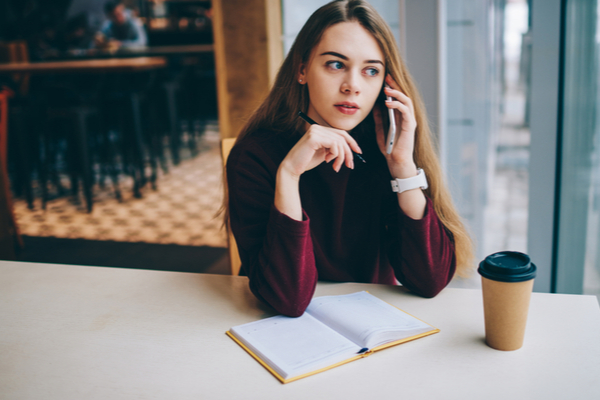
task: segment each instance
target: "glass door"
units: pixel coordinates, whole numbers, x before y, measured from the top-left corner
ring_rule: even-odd
[[[599,89],[600,73],[599,57],[600,31],[598,27],[598,0],[567,0],[564,8],[563,59],[562,113],[559,125],[558,166],[559,170],[558,191],[558,221],[556,233],[555,260],[555,270],[552,291],[560,293],[589,294],[600,296],[600,121],[600,93]]]
[[[530,136],[528,112],[529,99],[531,46],[530,37],[530,7],[527,0],[445,0],[441,9],[444,53],[442,71],[444,86],[444,104],[441,131],[441,156],[454,200],[474,239],[477,259],[481,260],[488,254],[504,250],[527,252]],[[455,279],[452,285],[459,287],[479,287],[481,278],[476,273],[468,280]]]

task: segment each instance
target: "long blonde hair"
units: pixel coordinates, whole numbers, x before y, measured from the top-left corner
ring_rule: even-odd
[[[333,25],[343,22],[358,22],[377,40],[385,57],[386,72],[397,82],[401,91],[413,100],[417,125],[415,136],[414,162],[424,170],[428,179],[429,187],[425,192],[432,201],[435,211],[444,226],[454,239],[457,267],[457,274],[466,277],[473,267],[473,244],[453,204],[450,193],[443,179],[443,175],[433,142],[423,102],[406,66],[400,55],[393,35],[388,25],[370,4],[362,0],[335,0],[323,6],[313,13],[299,33],[277,75],[274,85],[266,99],[253,114],[238,135],[238,141],[255,131],[266,129],[283,134],[300,130],[303,123],[296,115],[298,109],[306,111],[310,102],[306,85],[298,85],[297,77],[301,65],[306,65],[310,58],[312,51],[320,41],[324,32]],[[227,212],[227,195],[223,205]]]

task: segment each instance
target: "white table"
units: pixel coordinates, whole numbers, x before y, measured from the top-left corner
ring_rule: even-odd
[[[0,399],[263,399],[389,399],[600,399],[600,310],[596,297],[588,296],[533,294],[524,348],[514,352],[500,352],[485,346],[481,292],[474,289],[446,289],[434,299],[419,298],[393,286],[346,283],[338,284],[319,283],[317,295],[340,294],[366,290],[441,329],[440,333],[379,352],[367,358],[285,385],[281,384],[224,333],[229,327],[272,315],[269,309],[259,304],[250,292],[245,277],[108,268],[9,262],[1,261],[0,266]]]

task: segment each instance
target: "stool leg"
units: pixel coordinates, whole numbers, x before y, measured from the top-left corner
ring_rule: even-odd
[[[31,176],[32,172],[31,163],[28,146],[29,144],[29,133],[24,118],[25,118],[22,111],[17,113],[14,117],[9,120],[15,134],[10,136],[15,139],[18,153],[18,159],[16,160],[17,168],[17,185],[21,186],[17,189],[24,189],[26,199],[29,209],[34,209],[33,200],[32,178]]]
[[[131,121],[131,112],[127,112],[130,108],[130,99],[126,99],[128,102],[123,103],[119,100],[119,106],[116,111],[118,118],[118,130],[121,135],[120,148],[122,167],[123,171],[133,179],[133,193],[135,198],[141,198],[139,182],[134,154],[135,145],[134,130]]]
[[[65,195],[66,191],[60,180],[58,164],[59,154],[65,155],[61,151],[61,146],[60,141],[61,135],[58,134],[58,130],[55,124],[51,122],[51,119],[46,116],[46,124],[45,133],[46,137],[45,144],[45,161],[44,168],[47,169],[47,173],[49,180],[56,189],[58,196],[61,197]],[[45,209],[46,204],[43,204],[43,208]]]
[[[165,83],[164,86],[166,91],[170,128],[170,144],[172,159],[174,164],[178,165],[180,161],[179,153],[180,143],[180,137],[178,123],[178,119],[175,94],[177,87],[176,83]]]
[[[146,182],[145,171],[145,165],[144,144],[142,128],[141,113],[141,103],[140,95],[137,93],[131,93],[130,97],[133,120],[134,138],[134,161],[135,167],[138,171],[140,187],[144,187]]]
[[[39,164],[39,183],[41,187],[42,199],[42,209],[46,210],[46,206],[48,199],[48,177],[49,179],[48,160],[49,155],[48,146],[48,136],[46,132],[42,131],[40,134],[41,138],[40,139],[42,149]]]
[[[122,197],[119,184],[119,175],[118,170],[116,164],[116,156],[115,156],[117,152],[113,137],[112,131],[105,131],[106,158],[106,162],[108,166],[109,174],[112,181],[116,199],[120,202],[122,201]]]
[[[196,125],[195,121],[190,119],[188,125],[188,140],[187,144],[190,151],[191,156],[194,157],[198,154],[197,141],[197,134]]]
[[[157,176],[158,167],[161,157],[160,146],[161,144],[160,139],[160,135],[158,127],[158,117],[159,110],[156,109],[154,98],[150,92],[149,98],[145,105],[144,111],[147,116],[148,117],[144,119],[148,122],[145,126],[146,138],[146,142],[148,146],[149,154],[149,160],[151,168],[151,173],[150,182],[153,190],[157,190]]]
[[[68,129],[67,136],[67,163],[69,174],[71,195],[75,204],[80,204],[79,191],[79,177],[81,168],[80,163],[81,158],[79,140],[80,136],[78,133],[78,123],[74,117],[70,116],[68,124],[64,127]]]
[[[110,127],[109,117],[111,114],[111,108],[112,104],[109,104],[106,99],[102,99],[97,105],[99,112],[99,130],[102,140],[102,158],[101,162],[105,165],[113,185],[113,188],[116,199],[120,202],[122,201],[122,197],[119,182],[119,169],[117,161],[117,155],[119,154],[117,142],[118,142],[118,134]]]
[[[163,103],[161,102],[164,98],[162,90],[159,88],[150,92],[149,105],[149,113],[150,131],[153,136],[152,143],[159,164],[164,174],[168,174],[168,169],[163,140],[162,123],[165,117],[161,107],[160,111],[158,105]]]
[[[86,121],[87,117],[87,112],[84,110],[78,110],[76,114],[77,115],[76,119],[77,127],[76,131],[80,163],[80,174],[82,178],[84,194],[88,213],[91,213],[93,206],[93,195],[92,191],[93,183],[92,164],[90,158],[88,143],[88,137]]]
[[[48,148],[48,141],[49,137],[48,132],[48,124],[44,112],[35,106],[32,117],[33,121],[31,131],[34,136],[32,143],[36,143],[34,149],[35,153],[34,157],[38,174],[38,181],[41,189],[42,201],[42,208],[45,209],[48,198],[48,189],[49,171],[47,167],[48,162],[47,161],[49,153]]]

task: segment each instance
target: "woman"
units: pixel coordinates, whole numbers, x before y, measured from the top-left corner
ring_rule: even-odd
[[[361,0],[339,0],[323,6],[311,16],[299,34],[280,70],[270,94],[242,130],[228,160],[229,216],[232,230],[238,244],[243,272],[248,275],[253,293],[281,313],[290,316],[301,316],[312,297],[317,280],[401,284],[420,296],[433,297],[447,285],[456,271],[466,272],[472,259],[471,242],[452,204],[431,140],[425,112],[416,89],[400,57],[389,27],[369,4]],[[386,149],[388,109],[394,110],[398,134],[390,155]],[[390,183],[397,180],[409,189],[400,193],[392,191]],[[303,111],[316,123],[311,125],[298,117],[298,111]],[[429,185],[425,191],[422,179],[423,172]]]

